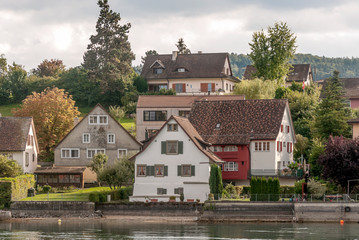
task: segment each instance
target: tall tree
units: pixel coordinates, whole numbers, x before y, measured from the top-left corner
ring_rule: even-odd
[[[264,81],[260,79],[256,78],[258,79],[248,80],[243,80],[239,83],[235,84],[234,90],[234,94],[241,95],[245,95],[246,100],[247,99],[273,99],[275,95],[276,88],[276,84],[273,84],[273,82],[268,80]]]
[[[15,102],[19,102],[25,98],[27,94],[26,79],[27,81],[27,73],[24,69],[23,66],[13,63],[13,64],[8,66],[8,70],[7,75],[5,75],[2,86],[9,94],[10,101]]]
[[[124,92],[127,85],[131,82],[131,78],[129,76],[133,70],[131,66],[131,63],[135,58],[128,40],[128,32],[132,24],[128,23],[120,26],[121,15],[111,10],[107,0],[99,0],[97,5],[101,8],[99,17],[97,21],[96,28],[97,34],[90,37],[91,42],[88,46],[87,51],[84,55],[83,67],[87,69],[91,80],[99,82],[103,91],[115,91]]]
[[[72,129],[75,117],[78,117],[80,113],[75,106],[75,102],[70,95],[69,95],[62,89],[54,88],[52,89],[48,88],[40,93],[33,92],[32,95],[27,96],[23,101],[19,109],[13,110],[14,116],[32,116],[34,120],[40,151],[39,159],[51,161],[53,160],[53,147]]]
[[[285,77],[290,73],[292,65],[289,62],[294,56],[296,49],[296,38],[285,22],[276,22],[273,27],[268,27],[267,34],[262,30],[258,32],[254,32],[252,36],[252,42],[249,43],[251,51],[249,55],[253,62],[254,67],[257,69],[256,76],[265,79],[272,80],[276,80],[280,83],[284,84]]]
[[[62,73],[65,69],[65,65],[64,65],[62,60],[57,59],[53,59],[49,60],[46,59],[42,61],[34,71],[35,74],[41,77],[47,76],[48,77],[58,77],[60,73]]]
[[[351,127],[346,123],[350,119],[354,117],[350,108],[343,97],[344,93],[342,83],[339,78],[339,72],[334,70],[333,77],[325,81],[324,88],[321,95],[325,96],[319,104],[315,114],[314,122],[312,130],[314,137],[328,139],[329,135],[338,136],[342,136],[349,137],[351,134]]]
[[[189,50],[184,42],[183,38],[180,38],[177,43],[176,45],[178,49],[178,53],[181,54],[191,54],[191,51]]]

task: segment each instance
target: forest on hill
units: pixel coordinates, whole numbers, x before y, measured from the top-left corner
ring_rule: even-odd
[[[338,70],[340,73],[340,77],[344,78],[348,78],[359,77],[359,58],[346,58],[331,58],[323,56],[322,57],[309,54],[295,54],[295,58],[290,62],[293,64],[311,64],[313,73],[313,77],[315,81],[327,78],[332,76],[334,70]],[[242,54],[231,53],[230,58],[233,75],[237,77],[242,78],[243,74],[245,70],[246,66],[252,64],[252,62],[248,55]]]

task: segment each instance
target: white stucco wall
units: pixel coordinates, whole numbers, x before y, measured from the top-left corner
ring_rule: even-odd
[[[209,193],[209,182],[210,166],[208,157],[201,152],[194,144],[180,126],[177,132],[168,132],[166,126],[142,153],[137,156],[135,162],[136,168],[133,198],[132,196],[130,201],[143,201],[151,199],[158,199],[158,201],[168,201],[170,196],[176,196],[178,202],[179,195],[174,194],[174,189],[181,187],[184,189],[184,194],[185,200],[190,199],[205,201]],[[141,177],[137,177],[137,165],[163,165],[168,166],[168,176],[160,177],[151,176]],[[161,141],[174,140],[183,141],[183,154],[171,155],[161,154]],[[177,165],[195,165],[195,176],[185,177],[177,176]],[[157,188],[163,188],[167,189],[167,195],[157,195]],[[170,123],[175,123],[175,120],[171,119]]]

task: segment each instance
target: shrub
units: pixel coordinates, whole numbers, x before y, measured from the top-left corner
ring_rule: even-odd
[[[95,193],[90,193],[89,196],[89,201],[94,202],[99,202],[99,195],[96,191]]]
[[[183,202],[184,200],[184,194],[182,192],[180,195],[180,201]]]
[[[308,183],[308,193],[313,194],[311,195],[315,198],[319,198],[325,194],[326,190],[326,186],[317,181],[313,180],[315,179],[310,179]]]
[[[33,188],[35,183],[34,176],[29,174],[25,175],[21,175],[14,178],[0,178],[0,208],[9,207],[11,202],[11,201],[15,201],[20,200],[26,197],[27,197],[28,189]]]
[[[51,191],[52,187],[48,185],[44,185],[43,188],[43,192],[45,193],[49,193]]]
[[[99,202],[102,202],[100,203],[105,202],[106,202],[107,198],[107,196],[106,192],[99,192],[98,194]]]
[[[251,190],[251,187],[249,186],[243,186],[242,188],[242,192],[243,196],[245,194],[250,194]]]
[[[283,195],[291,195],[295,194],[295,188],[294,186],[290,186],[282,185],[284,186],[280,186],[280,194]]]
[[[302,192],[302,183],[306,182],[305,181],[304,179],[301,180],[296,182],[294,188],[295,195],[296,194],[301,194]]]

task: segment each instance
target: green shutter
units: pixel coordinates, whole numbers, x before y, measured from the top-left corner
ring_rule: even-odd
[[[146,176],[151,176],[151,173],[150,175],[151,171],[150,166],[146,166]]]
[[[162,141],[161,144],[161,154],[166,154],[166,141]]]
[[[193,164],[191,167],[191,176],[195,176],[195,167]]]
[[[168,166],[164,166],[164,176],[168,176]]]
[[[179,141],[178,144],[178,154],[183,154],[183,141]]]
[[[179,176],[183,175],[181,173],[181,168],[182,170],[181,165],[178,165],[178,169],[177,167],[178,171],[178,176]]]
[[[154,174],[155,170],[155,167],[154,166],[150,166],[151,170],[151,176],[152,176],[156,175]]]

